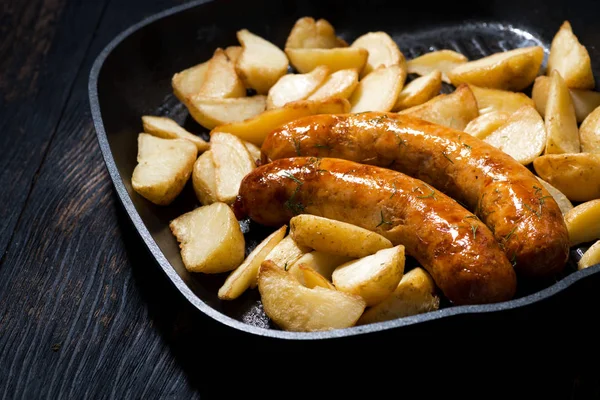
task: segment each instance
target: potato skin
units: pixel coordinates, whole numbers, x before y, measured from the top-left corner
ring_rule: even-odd
[[[389,113],[362,113],[364,114],[321,115],[301,119],[285,125],[274,131],[266,138],[262,148],[263,162],[293,156],[334,157],[393,169],[423,181],[465,204],[478,215],[492,231],[509,259],[514,262],[517,272],[527,277],[548,277],[560,272],[565,267],[569,249],[568,233],[559,207],[528,169],[500,150],[468,134],[408,116]]]
[[[453,200],[422,182],[395,171],[338,159],[306,157],[296,157],[275,161],[257,168],[243,179],[235,206],[237,215],[247,214],[258,223],[269,225],[280,225],[287,222],[294,214],[307,213],[350,223],[378,233],[387,238],[394,244],[404,244],[407,253],[415,257],[432,275],[436,283],[448,298],[456,304],[481,304],[508,300],[514,295],[516,284],[515,272],[487,227]]]

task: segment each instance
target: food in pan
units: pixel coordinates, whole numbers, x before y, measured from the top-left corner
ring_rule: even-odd
[[[212,57],[173,75],[172,90],[196,122],[211,132],[208,143],[167,117],[144,116],[132,188],[150,201],[165,206],[171,203],[189,179],[201,207],[185,211],[169,225],[180,246],[183,263],[192,272],[223,274],[223,284],[217,294],[222,301],[234,301],[257,286],[266,315],[282,329],[296,331],[335,329],[378,322],[436,310],[446,301],[454,305],[492,303],[513,299],[520,281],[552,278],[565,269],[570,247],[599,240],[600,167],[598,122],[600,94],[592,90],[594,83],[589,56],[566,21],[553,40],[546,76],[539,76],[544,50],[536,46],[510,50],[472,61],[452,50],[434,51],[409,60],[387,32],[367,32],[348,43],[336,35],[334,27],[325,20],[306,17],[295,22],[283,49],[253,32],[243,29],[238,32],[239,44],[215,50]],[[247,217],[274,230],[248,254],[238,219]],[[596,243],[582,257],[577,268],[588,268],[600,260],[600,246]],[[440,94],[443,81],[455,85],[450,94]]]

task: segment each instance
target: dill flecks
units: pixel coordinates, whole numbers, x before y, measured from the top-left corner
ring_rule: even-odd
[[[435,190],[425,183],[423,183],[430,191],[431,192],[427,195],[417,196],[416,197],[421,199],[430,198],[436,199],[435,194]],[[418,190],[418,191],[423,194],[423,192],[420,188],[416,188],[412,191],[415,192]]]
[[[292,138],[295,151],[298,156],[301,156],[301,152],[300,143],[296,138]]]
[[[450,163],[454,164],[454,163],[445,152],[442,152],[442,154]]]
[[[321,149],[332,150],[332,147],[328,145],[320,144],[315,144],[314,147],[317,148]]]
[[[391,225],[393,224],[389,221],[387,221],[384,219],[383,212],[382,210],[380,211],[381,221],[376,227],[377,228],[382,225],[387,224],[387,225]]]
[[[473,149],[472,148],[471,146],[467,144],[463,144],[463,146],[469,150]]]
[[[369,120],[369,122],[378,123],[382,122],[383,120],[388,118],[389,117],[385,114],[384,114],[380,116]]]
[[[474,241],[476,238],[476,233],[478,229],[478,225],[471,225],[471,227]]]
[[[303,185],[303,182],[297,178],[292,174],[286,171],[286,172],[283,173],[284,176],[292,180],[298,184],[299,185]]]
[[[284,204],[284,206],[294,213],[296,215],[301,214],[305,211],[305,207],[300,201],[296,200],[297,193],[299,192],[301,185],[298,185],[290,197]]]
[[[391,196],[390,195],[390,199],[394,197],[397,191],[396,183],[394,180],[393,185],[394,190]]]

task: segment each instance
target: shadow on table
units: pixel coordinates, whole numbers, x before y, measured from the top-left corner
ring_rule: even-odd
[[[393,396],[404,397],[410,393],[419,394],[425,398],[460,393],[461,397],[494,398],[512,398],[577,399],[600,398],[600,380],[598,376],[599,336],[600,330],[597,326],[599,300],[590,295],[600,286],[600,279],[584,281],[538,306],[515,312],[474,316],[464,315],[398,330],[341,339],[301,342],[259,337],[234,330],[204,315],[187,302],[171,284],[145,247],[123,209],[119,207],[117,213],[119,223],[135,282],[143,301],[147,304],[149,317],[193,386],[203,398],[229,398],[235,393],[265,397],[320,397],[327,393],[354,398],[361,392],[373,398]]]

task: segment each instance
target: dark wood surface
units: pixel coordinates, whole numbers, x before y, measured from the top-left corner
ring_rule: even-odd
[[[553,321],[551,332],[535,332],[536,338],[516,327],[482,337],[479,331],[440,332],[376,342],[362,341],[299,344],[256,338],[234,332],[195,311],[173,289],[149,256],[119,205],[98,149],[87,98],[87,81],[92,62],[103,47],[123,29],[153,13],[181,3],[176,0],[27,0],[3,1],[0,17],[0,350],[0,399],[159,398],[229,398],[238,393],[268,397],[318,397],[325,392],[357,394],[361,387],[400,396],[411,387],[427,397],[436,387],[448,395],[454,387],[464,396],[477,393],[472,376],[479,376],[487,393],[529,393],[538,398],[600,398],[597,370],[593,364],[600,331],[593,322],[600,316],[598,296],[589,284],[559,300],[579,310],[564,323]],[[275,382],[285,389],[272,389]]]

